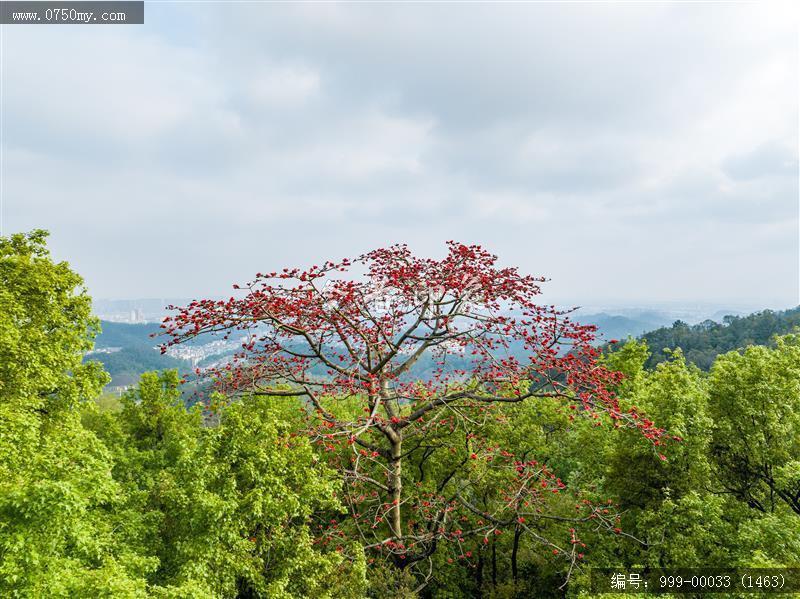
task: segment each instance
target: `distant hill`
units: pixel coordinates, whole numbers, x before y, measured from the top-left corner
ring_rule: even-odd
[[[155,347],[164,340],[163,336],[154,338],[150,334],[157,334],[162,331],[158,323],[140,323],[136,324],[101,321],[101,333],[95,340],[96,351],[87,355],[85,359],[100,361],[112,377],[111,387],[117,387],[135,384],[141,374],[148,371],[176,368],[183,372],[191,370],[189,362],[161,354]],[[643,332],[665,324],[663,315],[645,314],[632,317],[602,313],[577,316],[580,323],[596,325],[603,339],[622,338],[639,335]],[[430,359],[423,359],[416,364],[408,374],[411,378],[426,378],[431,377],[438,366]],[[465,368],[469,366],[469,359],[454,355],[448,362],[449,368]],[[220,359],[220,354],[201,361],[199,366],[206,366],[211,362]],[[204,338],[187,342],[187,345],[200,345],[212,339]]]
[[[584,324],[597,325],[601,341],[639,337],[647,342],[652,354],[647,366],[652,367],[668,358],[663,349],[680,347],[689,361],[707,371],[718,354],[752,344],[768,344],[774,335],[791,332],[800,325],[800,307],[780,312],[767,310],[746,316],[725,315],[721,322],[706,320],[698,324],[690,325],[680,320],[674,321],[671,326],[663,326],[670,321],[665,313],[643,311],[630,315],[611,314],[603,312],[576,315],[575,319]],[[102,332],[95,340],[96,351],[87,355],[85,359],[100,361],[113,378],[111,386],[124,386],[135,384],[141,374],[148,371],[176,368],[183,373],[191,370],[190,362],[161,354],[155,347],[165,339],[149,337],[161,331],[157,323],[132,324],[101,321]],[[417,363],[408,375],[415,378],[426,378],[432,375],[436,367],[433,361],[423,359]],[[454,355],[448,365],[452,368],[468,367],[468,359]],[[208,362],[220,359],[224,352],[200,362],[201,367]],[[202,345],[211,339],[188,341],[188,345]]]
[[[772,337],[793,332],[800,327],[800,306],[792,309],[781,311],[766,310],[745,316],[728,315],[723,318],[721,323],[707,320],[695,325],[689,325],[679,320],[674,322],[671,327],[663,327],[644,334],[640,338],[646,341],[652,353],[647,365],[651,368],[667,359],[667,354],[662,350],[681,348],[687,360],[708,371],[717,355],[751,345],[769,345]]]
[[[576,315],[574,319],[583,324],[595,324],[598,329],[598,334],[602,336],[600,341],[607,341],[611,339],[623,339],[629,336],[635,337],[671,322],[671,320],[660,314],[654,313],[644,313],[635,317],[615,314],[602,313],[583,315]]]
[[[190,366],[188,362],[163,355],[157,350],[148,347],[136,346],[132,347],[125,347],[113,353],[90,353],[84,359],[102,362],[105,369],[112,377],[110,386],[114,387],[127,386],[137,383],[142,373],[154,370],[177,369],[183,374],[189,370]]]
[[[159,350],[154,348],[163,340],[150,337],[150,334],[160,332],[159,325],[154,323],[144,324],[130,324],[101,321],[101,333],[95,340],[96,351],[86,355],[85,360],[100,361],[112,378],[110,386],[117,387],[135,384],[142,373],[153,370],[160,370],[178,368],[182,373],[189,370],[190,366],[188,362],[161,354]]]
[[[151,334],[158,334],[161,330],[159,324],[155,323],[135,324],[121,323],[106,321],[101,321],[101,332],[95,340],[95,348],[121,347],[144,346],[152,348],[161,341],[150,337]]]

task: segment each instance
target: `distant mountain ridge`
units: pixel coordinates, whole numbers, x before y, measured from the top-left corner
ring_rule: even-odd
[[[113,349],[113,353],[95,352],[88,354],[86,359],[100,361],[112,377],[111,387],[120,387],[134,384],[142,373],[151,370],[178,368],[182,372],[188,371],[192,365],[189,361],[161,354],[155,347],[164,340],[150,335],[162,333],[158,322],[129,323],[101,320],[101,332],[95,340],[96,350]],[[587,324],[595,324],[605,340],[639,335],[643,332],[670,322],[665,316],[650,316],[632,318],[616,314],[597,313],[575,316],[578,321]],[[436,366],[421,359],[408,375],[423,378],[432,374]],[[114,307],[120,309],[143,307],[153,309],[161,303],[157,299],[145,306],[141,300],[137,302],[132,301],[116,302]],[[451,366],[461,368],[469,366],[463,358],[453,357]],[[188,345],[201,345],[214,339],[200,339],[189,341]],[[207,365],[207,359],[198,363],[201,367]]]
[[[644,334],[639,337],[647,343],[652,355],[646,365],[652,368],[669,357],[667,351],[680,346],[687,360],[708,371],[717,355],[752,345],[769,345],[774,336],[800,331],[800,305],[798,307],[781,311],[765,310],[745,316],[726,315],[720,323],[709,319],[694,325],[690,325],[680,320],[675,321],[671,327],[662,327]]]
[[[629,336],[637,337],[646,332],[663,326],[673,321],[668,316],[659,314],[655,312],[636,317],[617,314],[600,313],[583,315],[579,314],[573,318],[583,324],[593,324],[598,327],[598,332],[605,341],[612,339],[623,339]]]
[[[652,354],[647,366],[651,368],[668,358],[665,350],[681,347],[688,360],[707,370],[718,354],[753,344],[768,344],[773,336],[791,332],[800,325],[800,307],[783,311],[766,310],[745,316],[727,315],[719,322],[710,319],[691,325],[681,320],[672,320],[668,313],[657,311],[631,311],[635,316],[608,313],[576,314],[574,319],[584,324],[595,324],[598,328],[599,344],[613,339],[640,338],[647,342]],[[150,335],[162,332],[158,323],[143,323],[135,324],[101,321],[102,330],[95,343],[97,351],[87,355],[86,359],[101,361],[112,377],[111,386],[118,387],[135,384],[141,374],[148,371],[177,368],[183,373],[188,372],[193,365],[189,361],[162,354],[155,347],[164,340]],[[425,378],[433,373],[436,365],[421,359],[408,375],[419,378]],[[451,367],[462,368],[469,366],[463,357],[453,356]],[[192,340],[187,344],[201,346],[213,338]],[[215,360],[225,356],[223,352],[209,359]],[[209,360],[200,360],[199,366],[206,366]],[[112,348],[112,353],[102,352]]]
[[[160,353],[156,347],[162,340],[149,336],[161,331],[159,325],[154,323],[135,324],[101,321],[101,332],[95,340],[95,351],[86,355],[85,360],[100,361],[112,378],[110,387],[123,387],[135,384],[143,372],[178,368],[182,373],[189,369],[189,363]],[[109,354],[101,351],[112,347],[116,350]]]

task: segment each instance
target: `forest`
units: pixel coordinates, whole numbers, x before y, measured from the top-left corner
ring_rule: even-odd
[[[670,327],[663,327],[643,334],[641,338],[653,350],[646,364],[649,369],[668,359],[671,349],[681,348],[685,355],[686,359],[706,371],[711,368],[716,358],[720,354],[751,345],[767,345],[774,346],[774,336],[789,334],[800,327],[800,306],[792,309],[781,311],[766,310],[743,317],[737,316],[726,316],[721,323],[708,320],[692,326],[679,320]]]
[[[155,341],[167,347],[213,335],[248,334],[240,352],[227,364],[192,374],[214,385],[189,403],[181,395],[187,374],[174,369],[147,373],[120,398],[101,393],[110,378],[98,362],[84,359],[100,329],[82,280],[67,263],[52,260],[44,231],[0,237],[0,597],[472,598],[593,597],[591,571],[598,568],[800,567],[800,313],[798,309],[690,327],[682,324],[597,348],[595,330],[538,300],[544,281],[501,267],[483,248],[449,242],[445,259],[417,258],[402,246],[376,250],[356,259],[259,274],[228,301],[201,300],[177,309]],[[407,376],[423,355],[440,365],[419,379]],[[372,275],[365,280],[339,276],[356,264]]]

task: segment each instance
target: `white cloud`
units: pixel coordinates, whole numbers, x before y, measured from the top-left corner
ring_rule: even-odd
[[[249,85],[252,100],[257,103],[262,103],[268,106],[275,105],[291,105],[304,102],[319,91],[320,83],[319,73],[311,69],[283,66],[263,70],[254,75]]]
[[[148,25],[135,28],[5,28],[4,84],[6,225],[14,229],[50,227],[55,249],[82,271],[96,296],[215,294],[260,270],[361,252],[373,246],[402,241],[423,252],[440,252],[445,238],[481,242],[511,264],[557,279],[559,292],[574,298],[630,297],[758,300],[760,293],[797,302],[798,25],[794,6],[738,4],[486,4],[299,4],[171,5],[148,12]]]

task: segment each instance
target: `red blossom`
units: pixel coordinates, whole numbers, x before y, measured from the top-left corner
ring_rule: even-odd
[[[570,318],[571,311],[538,302],[544,278],[521,274],[514,268],[498,266],[498,258],[479,246],[450,241],[444,259],[416,258],[404,244],[375,250],[356,258],[325,262],[306,269],[290,268],[257,274],[254,280],[236,287],[242,295],[224,300],[195,300],[164,321],[162,327],[168,338],[161,351],[206,334],[241,340],[240,348],[229,363],[197,373],[212,379],[221,393],[303,398],[309,435],[347,480],[344,499],[360,529],[365,545],[403,560],[403,566],[425,558],[445,540],[460,544],[466,536],[500,534],[502,527],[520,526],[541,511],[544,494],[561,492],[566,486],[544,465],[484,442],[476,431],[470,431],[463,444],[441,449],[464,463],[483,454],[493,470],[507,472],[507,485],[500,489],[499,511],[486,512],[459,491],[466,487],[454,477],[450,491],[414,497],[419,491],[404,489],[400,466],[409,452],[423,452],[425,446],[406,445],[403,440],[462,434],[464,423],[505,418],[497,407],[545,397],[563,401],[572,411],[569,418],[587,417],[599,425],[604,421],[640,430],[654,445],[661,445],[664,432],[634,408],[623,410],[614,393],[623,376],[599,364],[595,325],[581,325]],[[589,503],[578,504],[579,519],[606,522],[607,517]],[[331,407],[331,400],[357,402],[359,415],[343,417]],[[334,523],[325,523],[323,538],[331,542],[346,534]],[[412,373],[423,358],[432,363],[432,374],[421,380]],[[454,521],[467,524],[453,532]]]

